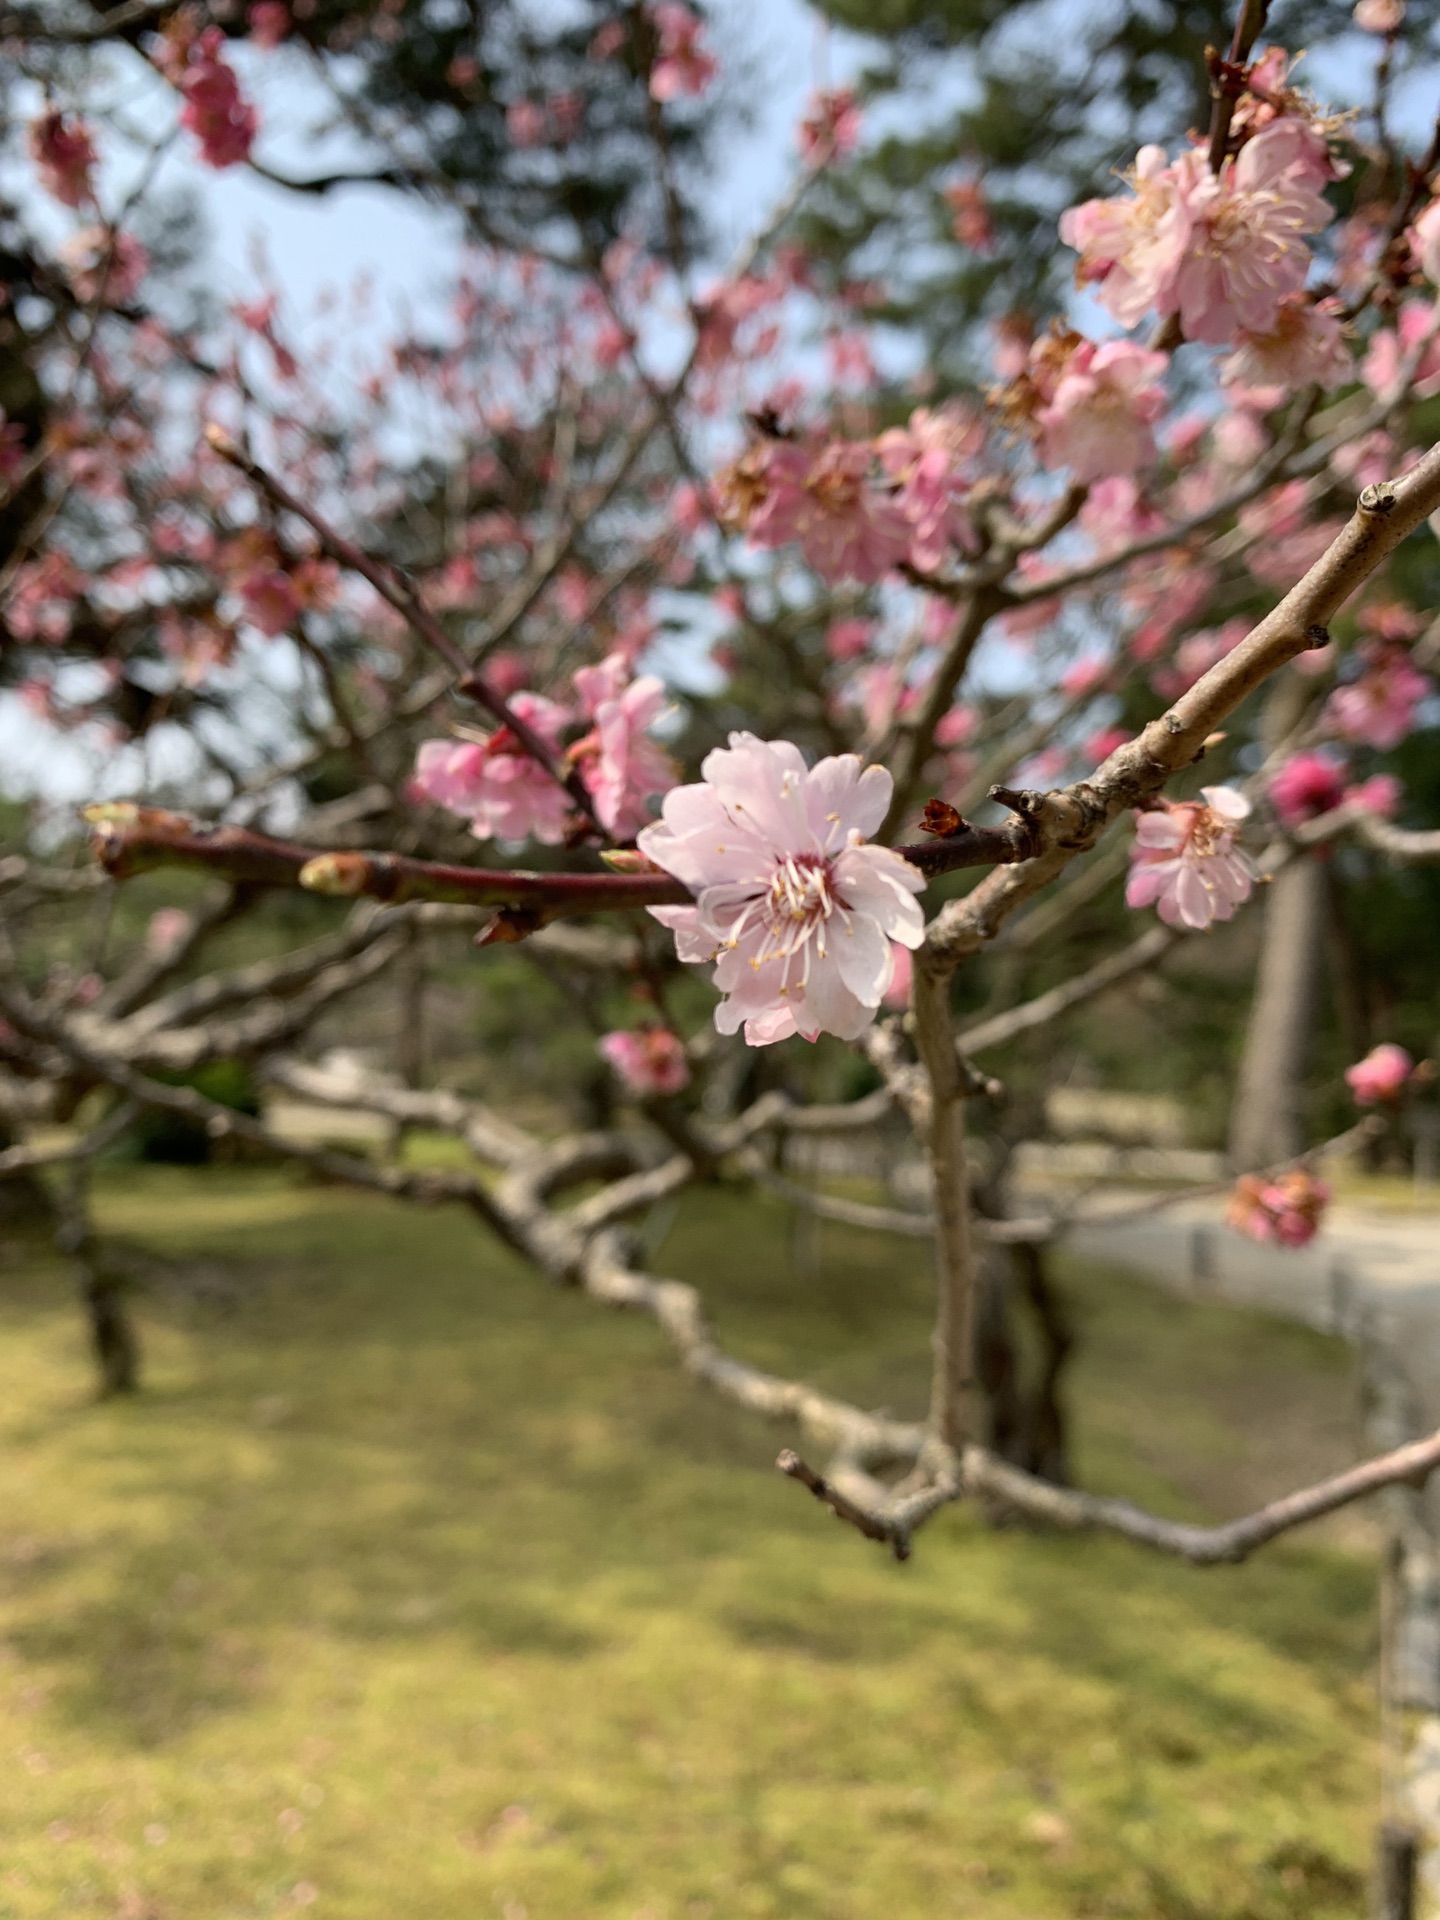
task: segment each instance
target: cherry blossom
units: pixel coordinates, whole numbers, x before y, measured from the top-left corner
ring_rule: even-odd
[[[980,420],[960,403],[952,403],[940,409],[916,409],[905,427],[890,429],[880,435],[875,446],[885,473],[898,488],[892,504],[912,526],[909,558],[914,567],[927,572],[938,569],[955,548],[966,548],[973,540],[963,507],[972,480],[969,469],[984,443],[984,429]]]
[[[88,304],[103,299],[121,307],[134,298],[149,267],[149,256],[141,241],[126,231],[115,233],[98,225],[81,228],[64,242],[60,254],[78,298]]]
[[[234,71],[223,58],[224,36],[220,28],[208,28],[193,46],[178,83],[185,99],[180,123],[199,140],[203,162],[220,171],[247,159],[259,127],[256,111],[243,97]]]
[[[1394,1103],[1408,1084],[1414,1071],[1414,1061],[1405,1049],[1393,1043],[1382,1043],[1374,1048],[1365,1058],[1346,1069],[1344,1077],[1357,1104],[1363,1106]]]
[[[1139,816],[1125,900],[1132,909],[1156,905],[1161,920],[1172,927],[1203,930],[1214,922],[1228,920],[1253,891],[1254,871],[1246,855],[1235,845],[1239,826],[1250,814],[1250,804],[1240,792],[1224,786],[1202,788],[1200,802],[1167,802]]]
[[[597,667],[579,669],[573,677],[585,711],[594,723],[593,730],[569,749],[569,758],[580,768],[601,824],[612,834],[627,838],[651,818],[648,800],[673,785],[675,773],[671,760],[647,733],[668,702],[663,682],[651,675],[630,681],[627,658],[617,651]]]
[[[560,844],[567,834],[571,805],[561,787],[530,756],[505,727],[480,740],[431,740],[420,745],[411,786],[416,798],[437,804],[469,820],[475,837],[519,843],[532,838],[544,844]],[[533,693],[519,692],[509,703],[520,719],[528,723],[548,746],[557,749],[568,716],[559,705]]]
[[[1437,309],[1433,300],[1410,300],[1401,304],[1394,327],[1380,327],[1373,333],[1361,367],[1361,376],[1378,398],[1397,399],[1408,373],[1415,396],[1428,399],[1440,390],[1440,333],[1437,329]]]
[[[1405,14],[1405,0],[1358,0],[1352,16],[1356,26],[1362,30],[1381,35],[1397,33],[1403,23]]]
[[[798,128],[797,142],[801,158],[807,166],[821,165],[833,158],[843,158],[852,153],[858,144],[863,124],[863,116],[853,91],[849,88],[817,92],[810,100]]]
[[[1273,404],[1279,405],[1292,390],[1312,383],[1328,390],[1353,378],[1353,362],[1344,333],[1337,300],[1310,301],[1300,292],[1280,300],[1272,329],[1263,333],[1240,333],[1237,350],[1220,365],[1221,378],[1230,385],[1274,391]]]
[[[258,46],[271,51],[289,36],[292,22],[289,8],[283,0],[257,0],[248,9],[247,18],[250,39]]]
[[[1295,1248],[1307,1244],[1316,1234],[1332,1193],[1326,1184],[1302,1169],[1291,1169],[1271,1179],[1261,1175],[1242,1175],[1233,1189],[1226,1215],[1226,1225],[1258,1241]]]
[[[714,984],[725,997],[715,1011],[716,1027],[725,1034],[742,1027],[749,1045],[768,1045],[797,1032],[813,1040],[822,1030],[852,1040],[870,1024],[893,978],[892,940],[912,949],[923,939],[924,917],[915,896],[924,886],[923,876],[897,853],[865,842],[883,821],[894,789],[891,774],[850,754],[825,758],[808,771],[796,746],[737,732],[702,763],[702,783],[671,789],[663,805],[662,820],[639,834],[640,850],[696,893],[695,906],[650,909],[675,934],[678,956],[686,962],[716,962]]]
[[[626,1084],[636,1093],[668,1095],[679,1092],[690,1082],[691,1074],[683,1043],[675,1033],[664,1027],[652,1026],[638,1029],[610,1031],[598,1043],[599,1051]]]
[[[1387,818],[1392,817],[1398,812],[1404,792],[1403,784],[1397,775],[1389,772],[1380,772],[1347,789],[1342,800],[1348,807]]]
[[[760,462],[751,471],[760,498],[744,522],[754,544],[767,548],[798,543],[807,562],[827,580],[851,579],[866,584],[875,582],[907,556],[914,529],[893,499],[875,484],[873,451],[866,442],[833,441],[816,448],[785,440],[762,442]],[[746,456],[729,471],[735,475]]]
[[[1159,383],[1168,363],[1164,353],[1148,351],[1127,341],[1111,341],[1097,347],[1085,340],[1075,349],[1048,402],[1037,414],[1040,459],[1050,468],[1068,467],[1076,480],[1082,482],[1131,473],[1153,463],[1157,452],[1152,428],[1165,407],[1165,393]]]
[[[649,84],[651,96],[658,102],[664,103],[683,97],[698,97],[707,90],[718,70],[716,61],[701,45],[702,24],[696,15],[678,0],[666,0],[650,10],[658,39],[658,56],[652,69]]]
[[[63,205],[77,208],[93,200],[92,174],[97,158],[93,137],[83,121],[52,107],[44,113],[30,126],[29,149],[44,188]]]
[[[1402,647],[1370,644],[1362,650],[1367,665],[1358,679],[1336,688],[1328,700],[1324,715],[1338,736],[1385,752],[1395,747],[1413,730],[1417,705],[1431,690],[1430,680],[1414,667]]]
[[[190,933],[194,924],[191,915],[181,908],[160,908],[150,917],[145,934],[145,947],[148,954],[159,960],[169,959],[177,952]]]
[[[942,194],[950,209],[952,233],[961,246],[982,256],[992,253],[997,241],[983,187],[979,180],[963,180],[946,185]]]
[[[1333,810],[1341,804],[1344,797],[1344,770],[1335,760],[1315,752],[1300,752],[1290,757],[1272,776],[1268,785],[1269,796],[1283,824],[1293,828]]]
[[[277,637],[293,627],[300,611],[300,601],[290,576],[279,568],[248,576],[239,586],[249,623],[267,637]]]
[[[891,940],[892,972],[891,980],[882,997],[882,1005],[893,1010],[904,1010],[909,1006],[913,977],[913,964],[911,950],[905,944]]]
[[[1288,116],[1263,127],[1215,176],[1202,152],[1190,148],[1171,163],[1157,146],[1142,147],[1130,177],[1131,197],[1088,201],[1061,217],[1060,238],[1082,255],[1076,277],[1095,286],[1101,302],[1123,325],[1134,326],[1150,311],[1179,317],[1185,338],[1215,345],[1230,344],[1240,332],[1264,335],[1276,326],[1282,300],[1302,289],[1312,257],[1304,237],[1328,224],[1332,212],[1317,189],[1323,177],[1306,130]]]
[[[1440,286],[1440,200],[1431,200],[1410,228],[1412,247],[1421,270],[1432,284]]]

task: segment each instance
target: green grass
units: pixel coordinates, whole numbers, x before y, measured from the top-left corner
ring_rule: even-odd
[[[972,1920],[1273,1920],[1360,1915],[1375,1791],[1372,1566],[1365,1553],[1323,1534],[1239,1569],[1192,1572],[1112,1541],[989,1530],[971,1515],[944,1514],[898,1568],[772,1471],[778,1434],[706,1395],[672,1367],[656,1328],[544,1286],[452,1209],[426,1213],[261,1171],[122,1170],[106,1177],[103,1224],[196,1266],[202,1291],[142,1299],[148,1386],[134,1402],[95,1404],[66,1273],[50,1257],[13,1249],[0,1289],[0,1917],[202,1920],[300,1911],[350,1920],[910,1920],[952,1914]],[[1352,1384],[1346,1355],[1310,1333],[1087,1273],[1067,1281],[1086,1343],[1074,1384],[1083,1477],[1193,1514],[1275,1490],[1293,1465],[1324,1469],[1343,1455]],[[912,1246],[830,1229],[818,1278],[793,1276],[785,1211],[710,1194],[688,1206],[665,1247],[665,1268],[709,1287],[725,1337],[749,1356],[907,1413],[918,1410],[925,1372],[925,1260]]]

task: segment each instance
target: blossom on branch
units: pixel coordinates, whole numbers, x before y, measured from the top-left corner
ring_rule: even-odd
[[[65,206],[77,208],[93,200],[92,172],[97,159],[93,138],[85,122],[52,108],[39,116],[29,129],[29,149],[44,189]]]
[[[1332,759],[1315,752],[1299,752],[1287,759],[1269,780],[1269,796],[1282,823],[1290,829],[1331,811],[1340,805],[1344,796],[1344,769]]]
[[[1389,752],[1413,730],[1417,706],[1431,690],[1431,681],[1413,665],[1402,647],[1382,645],[1366,646],[1366,670],[1354,681],[1336,688],[1328,700],[1324,715],[1335,733],[1343,738]]]
[[[1173,927],[1202,931],[1215,922],[1228,920],[1252,892],[1255,874],[1248,857],[1235,845],[1239,827],[1251,811],[1249,801],[1235,789],[1221,786],[1202,788],[1200,802],[1167,802],[1139,816],[1125,898],[1131,909],[1155,905],[1162,921]]]
[[[1279,304],[1271,329],[1262,333],[1241,332],[1237,349],[1221,364],[1221,377],[1228,384],[1250,389],[1275,389],[1277,405],[1292,391],[1311,383],[1329,389],[1353,378],[1353,362],[1339,315],[1339,302],[1330,299],[1314,302],[1299,293],[1286,296]]]
[[[507,727],[502,727],[483,740],[431,740],[420,746],[411,788],[416,798],[438,804],[468,820],[475,837],[519,843],[532,838],[546,845],[563,842],[570,822],[571,802],[553,777],[533,759]],[[568,717],[563,708],[537,694],[520,692],[509,702],[515,713],[558,753],[560,735]]]
[[[1226,1214],[1226,1225],[1258,1241],[1295,1248],[1307,1244],[1316,1234],[1332,1195],[1328,1185],[1298,1167],[1269,1180],[1263,1175],[1243,1175],[1235,1184]]]
[[[1346,1069],[1344,1077],[1357,1104],[1364,1107],[1396,1102],[1414,1074],[1414,1061],[1405,1049],[1393,1043],[1379,1044],[1362,1060]]]
[[[661,820],[638,835],[640,850],[695,893],[695,906],[651,908],[654,917],[673,931],[681,961],[715,964],[714,984],[725,997],[715,1011],[717,1030],[731,1034],[743,1025],[746,1042],[759,1047],[798,1033],[812,1040],[822,1031],[853,1040],[871,1023],[893,979],[892,940],[912,949],[923,939],[924,917],[915,896],[924,886],[923,876],[897,853],[865,842],[885,817],[894,790],[890,773],[849,754],[827,758],[808,771],[797,746],[734,732],[728,748],[713,750],[702,763],[702,782],[673,789],[665,798]]]
[[[627,660],[617,651],[596,667],[578,669],[573,678],[586,712],[594,722],[593,730],[568,749],[569,760],[579,767],[601,823],[611,834],[626,839],[651,818],[648,801],[674,784],[675,768],[669,757],[647,733],[668,703],[661,680],[649,675],[630,682]]]
[[[180,123],[199,140],[202,160],[213,169],[221,170],[247,160],[259,126],[255,109],[243,98],[235,72],[223,58],[224,36],[220,28],[208,28],[193,45],[177,83],[185,99]]]
[[[1112,341],[1098,346],[1083,340],[1074,350],[1048,402],[1037,414],[1040,459],[1048,468],[1068,467],[1076,481],[1085,482],[1134,472],[1155,462],[1156,448],[1152,427],[1165,408],[1165,393],[1158,383],[1168,364],[1165,354],[1146,350],[1127,341]]]
[[[652,1026],[638,1029],[613,1031],[603,1035],[598,1044],[599,1051],[624,1082],[636,1093],[669,1095],[679,1092],[690,1082],[691,1074],[683,1043],[678,1036],[667,1028]]]
[[[653,100],[664,103],[683,97],[698,97],[706,91],[716,75],[717,63],[701,44],[702,23],[690,9],[676,0],[667,0],[649,11],[658,39],[658,56],[651,71],[649,89]]]
[[[852,89],[843,88],[818,92],[811,97],[797,131],[797,143],[802,160],[809,167],[820,166],[833,159],[847,157],[858,145],[864,119]]]
[[[1060,220],[1060,238],[1081,255],[1076,279],[1095,286],[1101,303],[1123,326],[1134,326],[1149,312],[1178,317],[1186,339],[1226,346],[1242,332],[1264,335],[1276,327],[1283,300],[1301,291],[1312,259],[1305,237],[1328,224],[1332,212],[1319,191],[1325,177],[1308,127],[1287,116],[1265,126],[1214,174],[1203,151],[1191,148],[1169,163],[1159,146],[1142,147],[1129,179],[1130,197],[1092,200],[1067,211]]]
[[[914,529],[895,500],[875,483],[873,450],[867,442],[835,441],[815,446],[775,438],[750,449],[720,477],[717,486],[721,509],[729,525],[745,528],[756,546],[768,549],[798,543],[807,562],[826,579],[874,584],[908,555]]]

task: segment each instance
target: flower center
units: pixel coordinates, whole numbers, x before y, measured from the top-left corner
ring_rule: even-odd
[[[816,947],[822,958],[825,951],[824,925],[842,904],[836,894],[831,864],[822,854],[788,854],[774,869],[760,908],[766,931],[757,959],[758,964],[774,958],[790,958],[818,932]]]

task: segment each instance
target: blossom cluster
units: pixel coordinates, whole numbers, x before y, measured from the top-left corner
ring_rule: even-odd
[[[574,676],[578,710],[523,689],[512,694],[509,707],[538,737],[557,762],[579,770],[601,825],[616,838],[630,838],[651,816],[648,802],[673,784],[673,764],[648,732],[668,703],[663,683],[653,675],[631,678],[628,656],[617,650],[596,666],[578,670]],[[483,738],[427,741],[419,749],[412,787],[415,797],[438,804],[468,820],[476,837],[519,844],[529,839],[552,845],[563,843],[572,826],[573,804],[559,781],[535,760],[513,731],[503,726]],[[565,746],[563,736],[588,720],[588,729]]]

